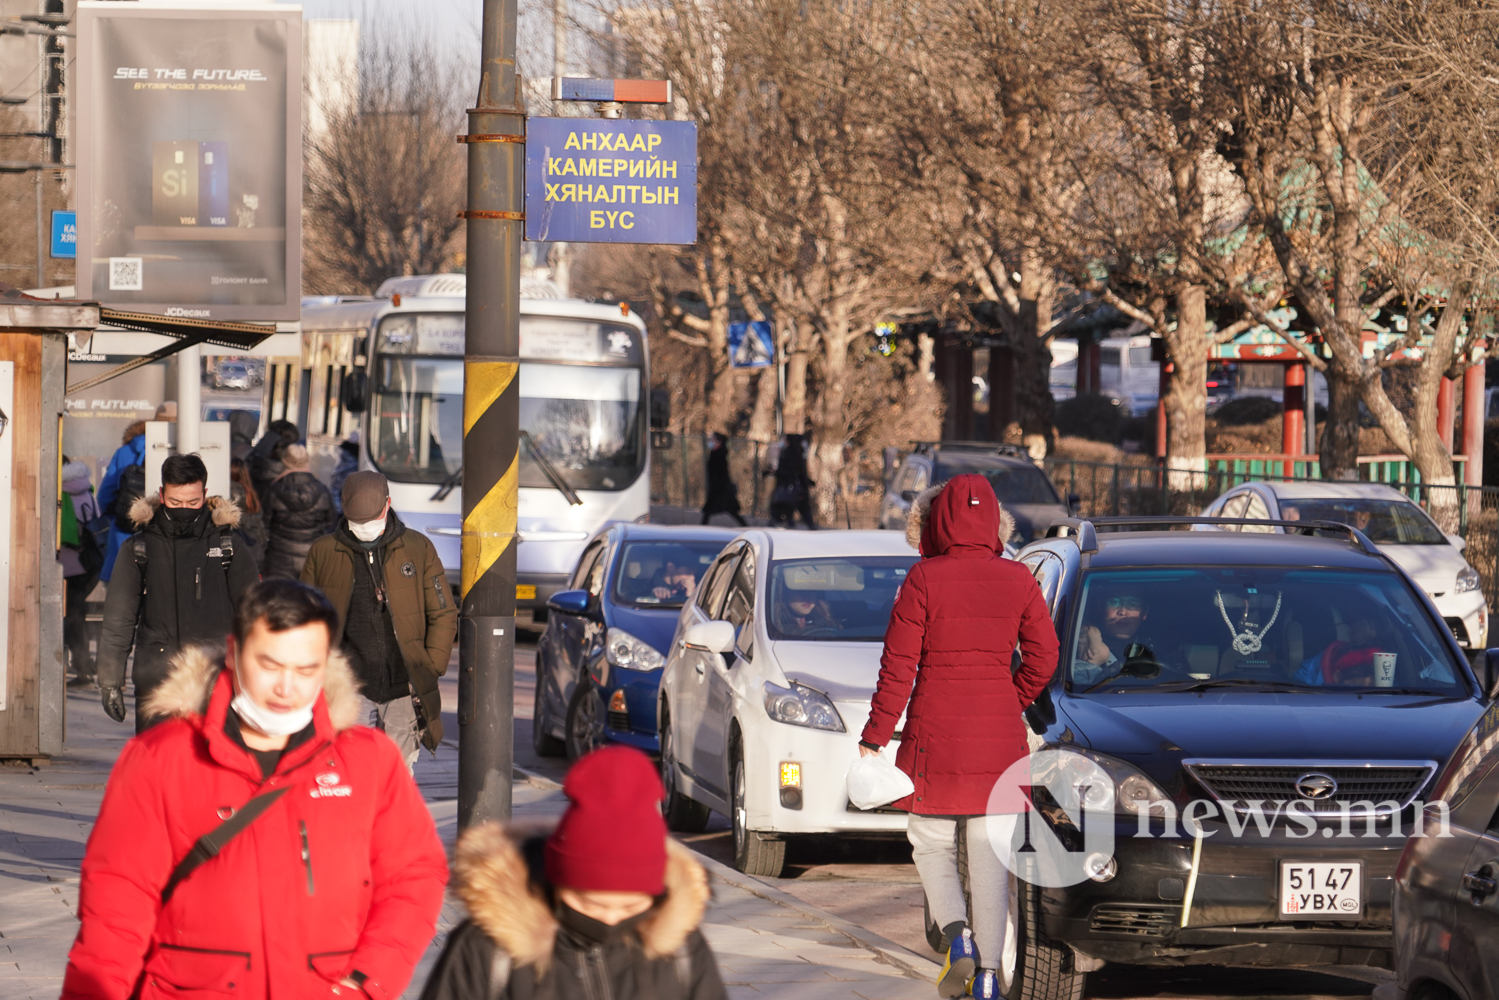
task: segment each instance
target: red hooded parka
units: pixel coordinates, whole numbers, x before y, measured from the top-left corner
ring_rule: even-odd
[[[434,822],[393,741],[378,730],[357,726],[359,696],[347,663],[335,652],[314,709],[314,736],[284,753],[272,777],[263,779],[257,760],[224,730],[233,688],[218,659],[193,646],[176,656],[170,677],[154,691],[147,710],[177,716],[128,741],[113,770],[82,865],[79,932],[69,957],[61,998],[236,998],[254,1000],[353,995],[339,980],[363,974],[363,994],[376,1000],[400,996],[434,932],[448,871]],[[159,897],[173,869],[195,843],[254,795],[281,786],[290,791],[181,883],[164,906]]]
[[[913,780],[915,792],[894,805],[921,815],[977,815],[986,813],[992,788],[1007,767],[1028,753],[1022,713],[1049,682],[1057,666],[1058,640],[1041,591],[1025,566],[1002,557],[1001,525],[1004,515],[987,479],[970,473],[954,478],[934,497],[920,534],[923,558],[911,570],[898,595],[884,641],[881,670],[862,740],[882,747],[889,742],[902,711],[908,712],[895,764]],[[1023,663],[1012,679],[1010,666],[1018,642]]]

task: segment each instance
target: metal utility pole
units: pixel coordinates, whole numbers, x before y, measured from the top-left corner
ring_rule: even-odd
[[[559,80],[567,75],[568,42],[566,0],[554,0],[553,8],[554,20],[554,78]],[[549,252],[547,262],[552,268],[554,282],[563,298],[570,296],[570,251],[567,242],[555,242]]]
[[[512,802],[515,598],[518,490],[519,338],[520,251],[524,227],[525,118],[517,71],[517,0],[483,0],[481,76],[477,106],[468,111],[468,142],[467,275],[462,508],[463,512],[459,696],[458,714],[460,742],[458,813],[460,829],[483,821],[509,819]]]

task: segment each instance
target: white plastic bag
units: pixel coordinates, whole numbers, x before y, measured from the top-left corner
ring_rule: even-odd
[[[850,767],[847,780],[849,800],[856,808],[866,810],[884,806],[914,793],[914,785],[909,777],[881,753],[869,756],[860,756]]]

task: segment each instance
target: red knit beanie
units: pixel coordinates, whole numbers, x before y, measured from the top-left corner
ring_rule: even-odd
[[[571,803],[545,846],[545,869],[548,880],[555,886],[582,891],[624,891],[660,895],[664,890],[667,828],[659,806],[666,795],[656,768],[644,753],[626,746],[611,746],[596,751],[581,759],[568,774],[562,790]]]

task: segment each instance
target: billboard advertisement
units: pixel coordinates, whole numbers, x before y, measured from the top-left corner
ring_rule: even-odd
[[[216,5],[208,9],[148,3],[79,2],[76,143],[78,166],[77,295],[117,308],[202,319],[266,321],[299,319],[300,277],[302,22],[299,7]]]

